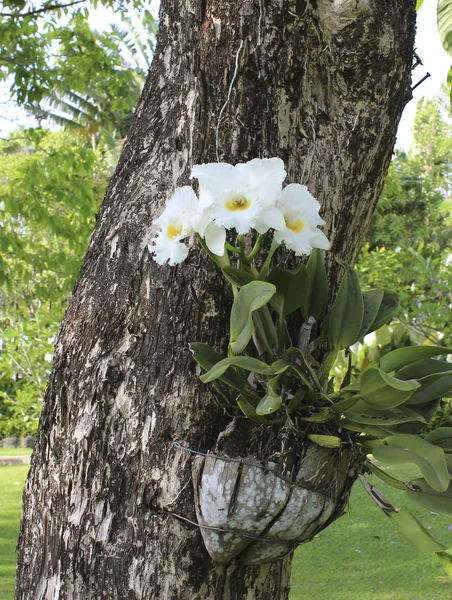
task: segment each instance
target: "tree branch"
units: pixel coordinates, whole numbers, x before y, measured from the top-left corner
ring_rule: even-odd
[[[31,16],[39,14],[43,12],[67,8],[78,4],[86,2],[88,0],[73,0],[75,1],[65,4],[56,4],[45,6],[39,9],[29,11],[25,13],[16,12],[12,13],[4,13],[0,12],[0,16],[3,17],[24,18],[28,16]]]

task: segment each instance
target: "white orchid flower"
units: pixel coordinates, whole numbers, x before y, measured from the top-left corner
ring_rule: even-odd
[[[260,233],[264,233],[270,228],[284,228],[284,218],[275,205],[286,175],[283,160],[276,158],[270,159],[254,159],[248,162],[234,166],[226,163],[213,163],[194,166],[191,176],[199,180],[199,190],[200,198],[198,215],[193,222],[195,230],[206,239],[207,246],[213,253],[222,255],[224,251],[224,244],[226,237],[226,229],[235,228],[238,234],[246,234],[253,227]]]
[[[328,250],[330,246],[328,239],[317,227],[326,223],[319,215],[320,203],[310,194],[305,186],[298,184],[289,184],[282,192],[280,197],[277,203],[277,207],[281,212],[284,218],[284,227],[278,228],[275,232],[275,240],[280,244],[284,243],[287,248],[294,251],[297,256],[310,254],[312,248],[317,248]]]
[[[185,186],[177,189],[175,193],[168,202],[162,215],[153,222],[161,229],[154,241],[150,249],[157,263],[162,265],[167,262],[172,266],[180,263],[187,257],[189,249],[182,240],[194,233],[192,221],[197,212],[198,206],[198,200],[192,188],[188,186]]]

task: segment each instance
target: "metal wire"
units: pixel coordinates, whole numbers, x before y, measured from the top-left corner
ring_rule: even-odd
[[[297,547],[300,543],[283,540],[278,540],[270,538],[255,536],[236,530],[205,525],[201,525],[185,517],[174,512],[162,509],[164,513],[168,514],[179,519],[188,523],[201,529],[211,530],[220,533],[228,533],[248,538],[254,540],[266,542],[271,543],[284,544],[293,547]]]
[[[233,462],[257,468],[274,475],[291,486],[317,493],[331,499],[336,502],[339,498],[337,497],[315,488],[306,483],[300,484],[291,480],[291,479],[282,475],[275,470],[271,469],[266,466],[257,464],[246,460],[217,455],[210,453],[206,453],[192,449],[183,445],[179,442],[176,441],[172,443],[172,447],[189,452],[193,454],[203,456],[209,458],[213,458],[228,462]]]

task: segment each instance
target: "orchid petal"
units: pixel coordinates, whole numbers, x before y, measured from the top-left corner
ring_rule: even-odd
[[[212,253],[219,256],[223,256],[225,251],[226,231],[224,227],[216,225],[213,221],[207,227],[205,231],[205,241],[207,246]]]

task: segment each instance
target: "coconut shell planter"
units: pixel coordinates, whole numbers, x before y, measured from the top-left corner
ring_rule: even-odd
[[[260,461],[254,457],[240,459],[211,455],[195,457],[193,467],[196,512],[205,546],[212,559],[217,563],[226,564],[238,557],[246,565],[258,565],[281,559],[297,546],[309,540],[334,519],[342,515],[354,477],[352,465],[354,461],[351,450],[333,450],[308,443],[301,457],[291,453],[290,462],[295,466],[291,469],[284,468],[276,461]]]

